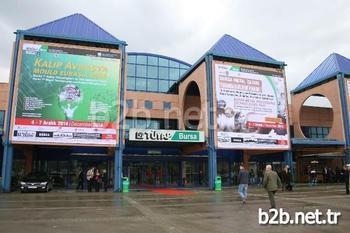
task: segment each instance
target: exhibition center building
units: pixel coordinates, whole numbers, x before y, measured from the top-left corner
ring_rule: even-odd
[[[316,170],[321,182],[325,182],[322,172],[325,167],[333,169],[334,173],[350,160],[349,151],[350,140],[349,119],[350,59],[333,52],[313,71],[291,92],[287,92],[285,68],[286,64],[271,57],[229,35],[224,35],[193,64],[162,54],[128,51],[126,42],[118,39],[81,14],[75,14],[25,30],[17,30],[12,54],[9,83],[0,83],[1,171],[1,186],[4,193],[15,189],[20,178],[30,173],[45,173],[54,180],[54,188],[76,188],[80,171],[85,172],[92,167],[107,171],[109,186],[115,191],[122,191],[122,177],[129,177],[131,189],[146,189],[156,187],[206,187],[213,190],[216,177],[220,175],[223,186],[236,185],[239,165],[244,164],[250,172],[251,184],[259,184],[265,164],[270,164],[278,171],[288,164],[296,182],[307,182],[310,170]],[[314,105],[313,98],[324,101],[323,104]]]

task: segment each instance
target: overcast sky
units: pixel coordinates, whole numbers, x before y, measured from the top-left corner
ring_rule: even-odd
[[[11,1],[0,0],[0,39],[0,82],[8,81],[12,43],[16,36],[12,33],[17,29],[26,29],[75,13],[82,13],[96,23],[119,39],[127,41],[128,45],[127,51],[150,52],[174,57],[192,64],[201,56],[224,34],[229,34],[263,52],[277,60],[287,62],[286,73],[288,89],[292,90],[319,64],[333,51],[350,58],[350,4],[348,0],[295,0],[291,1],[271,0],[219,0],[215,1],[199,0],[119,0],[109,1],[103,0],[95,1],[33,0]]]

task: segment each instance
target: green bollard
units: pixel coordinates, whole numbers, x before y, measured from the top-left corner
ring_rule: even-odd
[[[215,191],[222,191],[222,186],[221,177],[220,176],[216,176],[215,181]]]
[[[123,177],[122,186],[123,186],[122,188],[122,192],[124,193],[128,193],[129,191],[129,178],[127,177]]]

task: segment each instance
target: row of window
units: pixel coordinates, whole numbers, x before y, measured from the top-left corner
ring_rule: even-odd
[[[157,92],[164,93],[168,92],[169,88],[185,73],[190,66],[170,59],[165,58],[152,55],[128,55],[127,74],[127,90],[134,91]]]
[[[129,130],[130,128],[147,129],[165,129],[176,130],[178,129],[178,125],[177,120],[171,119],[168,120],[164,119],[155,119],[135,118],[126,118],[125,124],[126,130]]]
[[[138,91],[157,92],[166,93],[169,89],[176,81],[161,80],[155,79],[149,79],[133,77],[128,76],[127,79],[127,90],[132,91]]]
[[[144,107],[147,109],[152,109],[153,107],[153,103],[152,101],[146,100],[144,103]],[[172,105],[171,106],[171,102],[165,101],[163,103],[163,109],[166,110],[170,110]],[[134,103],[133,99],[127,99],[126,102],[127,108],[132,108],[134,107]]]
[[[316,127],[305,126],[301,127],[303,133],[305,137],[310,138],[326,138],[329,133],[331,129],[330,127]]]
[[[156,79],[173,80],[178,80],[181,75],[185,73],[187,69],[172,68],[166,67],[151,66],[130,64],[128,62],[127,69],[127,75],[131,77],[152,78]]]
[[[128,55],[128,59],[127,60],[128,64],[139,64],[156,66],[169,67],[185,69],[189,68],[189,66],[185,64],[168,59],[156,56],[150,55]]]
[[[0,136],[2,134],[4,127],[5,115],[5,111],[4,110],[0,110]]]

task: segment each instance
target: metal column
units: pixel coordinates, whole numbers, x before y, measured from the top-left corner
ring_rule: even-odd
[[[123,130],[124,132],[124,93],[125,65],[125,44],[121,45],[122,54],[121,65],[121,77],[120,94],[119,105],[120,103],[119,114],[119,138],[118,143],[116,147],[115,153],[114,166],[115,167],[114,172],[115,172],[114,179],[114,191],[119,192],[123,191],[122,190],[122,177],[123,159],[124,137]]]
[[[349,116],[348,108],[347,104],[348,104],[347,100],[345,84],[344,82],[345,82],[344,74],[338,74],[337,77],[339,88],[341,102],[342,114],[344,128],[345,142],[345,149],[346,163],[350,163],[350,135]]]
[[[14,88],[16,75],[16,71],[18,55],[20,39],[22,38],[22,34],[18,31],[17,31],[14,51],[12,65],[11,70],[11,74],[9,82],[9,87],[8,104],[6,118],[5,134],[4,141],[3,161],[2,166],[2,192],[11,192],[11,178],[13,158],[13,148],[9,139],[10,135],[11,118],[12,110],[12,105],[14,92]]]
[[[207,103],[208,109],[207,107],[208,121],[208,166],[209,170],[208,174],[209,188],[214,190],[215,178],[217,174],[217,157],[216,153],[215,144],[214,121],[214,117],[213,90],[212,66],[213,56],[209,54],[207,54],[205,58],[206,66],[207,91]]]

